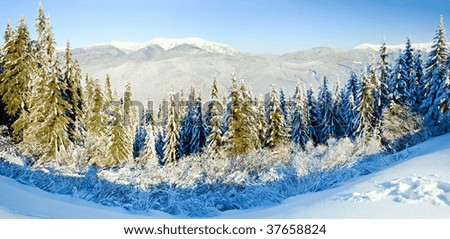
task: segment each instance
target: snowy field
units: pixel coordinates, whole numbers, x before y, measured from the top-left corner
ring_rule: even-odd
[[[398,153],[394,156],[402,158],[400,162],[376,173],[358,177],[334,188],[314,193],[310,193],[289,198],[277,205],[268,207],[226,211],[221,213],[217,218],[382,218],[450,218],[450,134],[437,137]],[[174,216],[157,211],[152,211],[147,215],[135,215],[122,208],[113,208],[65,195],[52,194],[32,187],[21,184],[14,180],[0,175],[0,218],[174,218]]]

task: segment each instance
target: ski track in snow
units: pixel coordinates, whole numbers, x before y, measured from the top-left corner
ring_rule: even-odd
[[[435,175],[429,176],[414,176],[403,178],[394,179],[377,185],[378,189],[362,193],[358,192],[340,195],[335,198],[339,201],[364,202],[370,202],[377,201],[388,198],[392,198],[393,202],[406,203],[428,202],[433,203],[431,204],[446,206],[450,207],[450,183],[439,180],[439,176]]]

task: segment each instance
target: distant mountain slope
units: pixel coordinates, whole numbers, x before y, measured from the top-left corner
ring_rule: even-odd
[[[262,94],[268,93],[272,84],[284,89],[291,95],[297,80],[306,87],[317,88],[325,74],[333,85],[336,81],[346,82],[349,76],[349,70],[355,70],[358,75],[368,62],[370,55],[378,51],[377,46],[364,44],[350,50],[321,47],[291,53],[276,57],[241,53],[229,46],[196,38],[187,38],[185,39],[155,39],[145,43],[114,42],[97,44],[84,48],[75,49],[73,52],[79,59],[82,69],[93,77],[99,79],[103,82],[107,73],[111,75],[112,86],[123,92],[126,81],[131,82],[134,98],[141,101],[149,99],[159,102],[172,89],[176,92],[181,90],[188,91],[190,87],[194,86],[201,91],[205,99],[209,99],[210,85],[215,75],[219,80],[219,88],[220,94],[225,94],[230,81],[230,74],[235,72],[239,76],[243,76],[255,93]],[[392,50],[391,63],[399,50]]]

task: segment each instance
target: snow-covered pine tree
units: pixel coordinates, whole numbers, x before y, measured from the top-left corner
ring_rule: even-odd
[[[320,114],[319,114],[317,102],[314,96],[314,93],[311,87],[307,92],[307,100],[308,120],[309,124],[308,126],[309,134],[310,138],[314,144],[317,144],[320,136],[320,131],[319,124],[321,119],[320,118]]]
[[[112,109],[114,113],[112,119],[112,124],[108,128],[108,143],[107,147],[106,156],[103,160],[96,162],[99,166],[112,168],[124,166],[128,160],[132,159],[132,150],[133,150],[131,141],[130,132],[129,133],[130,128],[124,120],[124,112],[126,108],[120,104],[117,94],[112,96],[116,103],[112,105]]]
[[[411,41],[409,37],[408,37],[406,42],[405,44],[405,48],[402,52],[401,55],[403,59],[403,69],[407,74],[408,78],[406,82],[407,86],[406,87],[409,95],[412,90],[414,83],[413,75],[414,73],[414,50],[411,45]],[[409,101],[410,97],[410,95],[407,100]],[[410,102],[407,104],[410,105]]]
[[[123,125],[125,133],[124,138],[125,136],[125,140],[124,142],[128,150],[129,148],[131,153],[132,152],[134,137],[135,139],[135,134],[138,123],[137,117],[137,113],[132,103],[132,98],[131,85],[128,81],[126,84],[123,101]]]
[[[341,115],[342,115],[345,127],[344,134],[353,140],[357,136],[356,134],[359,127],[359,114],[358,109],[359,103],[358,99],[361,89],[361,83],[354,71],[351,71],[349,80],[348,80],[345,88],[345,94],[342,98],[342,111]]]
[[[180,156],[179,153],[180,144],[179,137],[179,128],[178,123],[176,119],[177,116],[175,98],[173,93],[170,94],[170,99],[168,111],[168,116],[167,123],[165,127],[166,136],[165,137],[164,154],[164,158],[163,160],[165,165],[172,164],[176,164]]]
[[[269,117],[267,121],[268,128],[266,135],[266,140],[265,144],[267,147],[274,148],[281,146],[285,144],[286,136],[285,127],[284,114],[281,108],[281,104],[279,96],[275,86],[272,86],[272,90],[270,94],[270,98],[268,103],[268,107]]]
[[[153,141],[155,141],[155,131],[153,128],[154,123],[152,113],[150,109],[148,109],[144,114],[142,118],[139,122],[139,124],[136,129],[135,137],[133,145],[133,157],[137,159],[137,162],[141,160],[140,156],[142,156],[144,151],[150,150],[155,151],[155,142],[153,142],[153,149],[147,148],[146,150],[145,147],[147,147],[147,142],[146,142],[149,138],[149,133],[152,132]],[[152,156],[156,156],[156,152],[155,154]],[[139,162],[136,163],[140,164]]]
[[[112,102],[113,100],[113,94],[112,90],[110,77],[109,74],[107,74],[105,80],[105,91],[104,95],[105,99],[105,102]]]
[[[235,76],[232,74],[232,83],[230,87],[227,105],[227,109],[224,118],[225,123],[224,142],[225,152],[231,156],[235,156],[251,152],[255,150],[255,138],[250,137],[248,130],[250,129],[250,125],[245,125],[253,120],[245,107],[249,105],[245,96],[244,97],[245,86],[238,87]],[[257,130],[253,133],[256,135],[256,139],[258,139]]]
[[[324,76],[322,85],[319,87],[318,102],[318,109],[320,117],[319,130],[317,139],[317,143],[322,144],[326,143],[326,142],[332,135],[335,130],[335,126],[333,120],[333,102],[332,95],[329,89],[328,84],[328,80]]]
[[[184,92],[185,91],[181,90],[179,95],[180,95],[178,103],[178,107],[177,112],[178,112],[177,117],[179,125],[181,125],[183,119],[187,112],[186,111],[187,106],[187,102],[184,97]]]
[[[137,161],[139,161],[139,157],[144,148],[147,135],[146,125],[142,122],[137,126],[136,131],[133,146],[133,156],[136,160],[137,164],[141,164]]]
[[[389,84],[392,100],[395,103],[401,105],[405,105],[409,106],[409,102],[408,99],[410,98],[409,94],[408,85],[409,80],[410,82],[410,77],[408,74],[407,70],[409,66],[407,66],[404,60],[404,55],[400,54],[396,61]]]
[[[241,123],[244,134],[245,139],[243,142],[251,149],[250,151],[255,150],[261,146],[259,142],[258,127],[256,123],[258,116],[258,106],[257,102],[252,101],[256,98],[247,86],[246,86],[244,78],[241,78],[241,84],[239,88],[240,93],[242,96],[243,101],[242,102],[242,111],[244,116]]]
[[[12,131],[15,141],[18,142],[22,140],[22,132],[27,127],[30,95],[30,87],[36,78],[36,61],[34,48],[32,46],[28,29],[25,18],[21,16],[15,32],[15,35],[6,42],[3,49],[4,55],[1,59],[1,64],[4,71],[0,75],[0,94],[2,97],[2,101],[5,105],[5,110],[7,114],[8,121],[11,126]]]
[[[14,36],[14,34],[12,26],[10,22],[11,21],[8,21],[5,29],[4,38],[4,44],[0,49],[0,76],[1,78],[1,74],[4,72],[3,61],[4,63],[3,58],[6,53],[6,51],[4,47],[8,41],[13,40]],[[11,125],[10,118],[6,112],[5,107],[6,106],[2,99],[3,98],[1,92],[0,93],[0,125]]]
[[[86,101],[86,109],[84,112],[84,119],[86,132],[85,145],[90,163],[100,165],[105,165],[102,161],[104,158],[104,154],[106,150],[107,139],[106,134],[106,121],[107,117],[103,109],[104,107],[104,98],[99,82],[96,80],[90,79],[88,75],[86,75],[86,93],[85,97]]]
[[[206,125],[203,119],[202,100],[201,96],[199,95],[196,100],[195,105],[195,113],[192,120],[193,125],[192,126],[192,136],[191,140],[189,144],[190,149],[190,153],[198,153],[202,152],[205,145],[206,145],[207,133]]]
[[[421,104],[423,100],[424,96],[424,91],[423,72],[421,56],[420,51],[416,51],[416,53],[414,57],[413,72],[412,79],[412,84],[410,92],[410,97],[409,101],[411,106],[411,110],[416,113],[419,112]]]
[[[446,74],[444,75],[444,79],[442,84],[438,91],[437,96],[436,102],[435,103],[438,108],[439,112],[438,113],[438,118],[440,126],[440,127],[444,132],[448,132],[450,129],[450,115],[449,111],[450,105],[450,72],[447,70]]]
[[[194,118],[196,114],[196,95],[195,88],[191,86],[191,91],[188,97],[189,97],[188,102],[186,108],[186,112],[183,118],[182,118],[180,130],[179,134],[180,148],[180,157],[184,156],[185,155],[189,155],[192,153],[191,150],[193,134]]]
[[[220,111],[221,107],[221,103],[219,100],[217,85],[217,80],[215,77],[211,87],[211,101],[209,105],[207,110],[206,119],[208,126],[208,132],[209,134],[207,138],[207,144],[211,152],[218,153],[222,144],[223,139],[222,126],[222,114]]]
[[[283,88],[281,88],[280,91],[280,108],[283,114],[285,124],[284,126],[286,129],[286,134],[288,131],[288,127],[289,127],[288,123],[289,123],[288,117],[289,113],[289,109],[288,105],[286,101],[286,98],[285,93]]]
[[[309,141],[308,116],[307,101],[306,96],[303,92],[302,88],[297,83],[293,99],[291,119],[292,128],[291,135],[291,141],[297,144],[302,148],[305,149],[306,145]]]
[[[343,97],[345,97],[345,93],[344,89],[341,89],[340,84],[338,81],[334,89],[334,99],[333,108],[331,113],[332,117],[332,124],[334,127],[334,131],[333,129],[332,136],[337,139],[338,139],[342,138],[345,134],[345,129],[347,125],[346,125],[343,114],[344,112],[344,105]]]
[[[82,126],[83,104],[83,90],[81,84],[81,70],[79,67],[78,60],[73,61],[71,52],[70,43],[71,42],[67,41],[64,58],[63,77],[67,87],[64,92],[66,97],[69,104],[69,110],[67,113],[72,121],[69,124],[68,130],[69,138],[73,143],[78,144],[82,144],[82,139],[83,131]]]
[[[57,157],[59,153],[64,151],[71,146],[71,142],[67,133],[69,125],[72,122],[67,113],[70,109],[68,102],[62,97],[64,96],[65,82],[61,80],[62,75],[57,57],[55,44],[52,30],[49,18],[40,19],[42,10],[40,7],[40,15],[37,22],[38,30],[41,22],[43,22],[43,32],[38,32],[38,53],[37,51],[39,65],[38,74],[38,79],[33,86],[32,94],[30,104],[29,127],[24,129],[22,146],[40,158],[38,164],[45,165],[49,162],[56,162],[60,159]],[[61,163],[67,163],[63,161],[58,161]]]
[[[429,54],[428,59],[425,65],[425,72],[423,77],[424,89],[424,98],[421,105],[420,110],[421,114],[425,116],[424,121],[424,125],[435,126],[438,122],[438,114],[436,104],[437,92],[439,88],[443,84],[445,72],[445,69],[443,69],[448,52],[447,45],[445,37],[445,30],[443,21],[443,17],[441,15],[440,23],[434,39],[431,52]]]
[[[160,163],[163,163],[164,156],[165,138],[166,135],[164,130],[162,127],[161,129],[157,130],[157,135],[156,139],[155,148],[156,154],[160,160]]]
[[[358,97],[359,104],[357,109],[359,113],[359,127],[357,131],[360,137],[364,140],[365,144],[369,143],[374,133],[376,125],[377,120],[375,116],[375,112],[374,107],[375,100],[373,92],[375,88],[373,82],[369,77],[373,77],[370,72],[366,72],[366,74],[362,78],[362,86],[361,91]]]
[[[377,110],[379,111],[377,114],[381,115],[381,109],[388,106],[390,102],[389,91],[389,81],[391,77],[391,67],[388,61],[389,54],[388,54],[385,40],[383,38],[382,43],[379,52],[379,56],[380,58],[378,64],[379,77],[378,78],[378,84],[379,84],[378,88],[379,93],[378,94],[378,101],[379,106],[377,106]]]
[[[255,121],[257,126],[257,131],[258,137],[257,148],[260,148],[264,146],[267,128],[267,124],[266,120],[265,113],[264,105],[258,102],[263,102],[263,100],[258,100],[255,96],[254,101],[255,105],[256,104],[257,109]]]
[[[12,26],[10,21],[8,21],[5,29],[4,36],[4,44],[5,46],[8,41],[13,39],[14,35],[13,27]]]
[[[215,114],[222,114],[221,110],[222,108],[221,102],[219,100],[217,82],[217,78],[215,77],[211,86],[211,99],[212,100],[207,103],[207,108],[205,114],[205,124],[207,125],[208,129],[208,134],[210,133],[211,123],[213,118]],[[215,110],[219,110],[216,112],[214,112],[214,107],[216,107]]]
[[[374,111],[374,115],[378,123],[379,119],[381,118],[382,110],[382,109],[387,106],[383,104],[388,96],[381,90],[384,89],[388,89],[387,82],[381,82],[380,78],[378,77],[377,76],[375,69],[375,58],[373,55],[370,57],[370,61],[367,66],[365,74],[366,78],[371,82],[372,88],[372,92],[374,100],[374,104],[373,107]]]
[[[146,133],[145,135],[144,142],[144,146],[140,153],[140,155],[137,161],[137,165],[143,166],[147,165],[151,162],[158,162],[157,157],[155,141],[155,135],[152,124],[144,124],[144,129]]]

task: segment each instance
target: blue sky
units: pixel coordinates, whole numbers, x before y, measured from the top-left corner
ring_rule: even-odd
[[[280,54],[320,46],[328,46],[349,49],[361,43],[379,43],[384,34],[387,44],[399,44],[404,42],[409,35],[413,42],[424,42],[432,40],[439,21],[439,16],[443,15],[450,27],[450,0],[300,0],[162,0],[158,1],[138,0],[121,1],[117,0],[41,0],[46,14],[50,15],[57,43],[62,47],[68,38],[75,48],[99,42],[106,42],[116,40],[142,42],[158,37],[174,38],[197,37],[230,45],[243,52]],[[37,14],[38,1],[30,0],[0,0],[0,24],[5,25],[9,19],[15,26],[20,15],[24,15],[34,36],[34,20]]]

